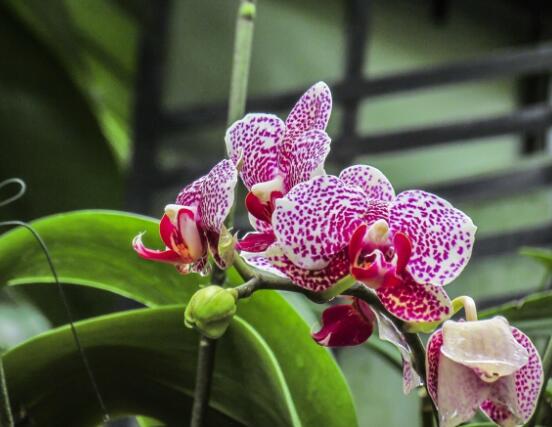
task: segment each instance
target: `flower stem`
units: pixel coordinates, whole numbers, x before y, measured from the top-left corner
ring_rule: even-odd
[[[477,321],[478,317],[477,310],[475,302],[471,297],[467,296],[461,296],[456,298],[452,301],[453,311],[456,312],[462,308],[464,308],[465,318],[468,321]]]
[[[248,80],[253,37],[254,23],[256,8],[254,0],[241,0],[237,19],[232,72],[231,78],[227,124],[230,125],[242,117],[245,111]]]
[[[434,427],[434,410],[433,401],[427,393],[425,389],[421,389],[420,398],[421,396],[420,402],[420,406],[422,425],[424,427]]]
[[[196,382],[192,412],[190,423],[190,427],[198,427],[203,425],[208,405],[211,387],[213,367],[214,367],[214,359],[216,347],[216,341],[205,336],[201,336],[199,342],[198,355],[198,359],[196,371]]]
[[[244,114],[246,100],[253,34],[255,11],[255,5],[254,0],[241,0],[237,18],[232,70],[231,79],[227,122],[229,125],[238,119]],[[205,416],[208,405],[212,379],[216,346],[216,341],[201,335],[199,343],[195,390],[190,425],[192,427],[201,427],[204,423]],[[214,265],[212,276],[213,284],[223,285],[226,276],[225,272]],[[234,208],[233,206],[225,222],[225,226],[229,229],[233,226]]]
[[[10,400],[9,398],[2,358],[0,358],[0,427],[14,427],[14,422],[11,410]]]
[[[548,382],[552,375],[552,336],[548,338],[548,339],[544,354],[543,353],[542,361],[544,373],[544,378],[543,385],[540,391],[539,399],[535,410],[531,418],[526,425],[526,427],[534,427],[541,424],[542,419],[541,419],[544,415],[541,410],[546,400],[545,395],[545,390],[547,386]]]

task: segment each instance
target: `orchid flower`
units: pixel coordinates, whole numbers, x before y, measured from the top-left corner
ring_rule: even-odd
[[[319,82],[306,91],[293,108],[285,122],[273,114],[249,114],[232,125],[227,131],[225,139],[229,157],[238,167],[243,182],[248,191],[246,203],[251,223],[256,232],[248,234],[239,244],[239,249],[256,252],[266,249],[274,240],[271,224],[271,218],[276,200],[283,196],[297,184],[306,181],[315,176],[324,174],[324,162],[330,150],[330,139],[325,130],[330,116],[332,103],[331,92],[325,83]]]
[[[472,418],[479,407],[493,422],[505,427],[524,424],[532,415],[536,407],[540,389],[543,383],[543,369],[539,354],[530,339],[519,330],[510,326],[504,317],[496,317],[488,320],[459,322],[449,320],[444,323],[442,329],[435,332],[428,341],[426,357],[427,384],[429,392],[439,411],[440,427],[454,427]]]
[[[351,298],[353,304],[340,304],[334,305],[325,310],[322,316],[322,327],[319,331],[312,334],[314,340],[320,345],[330,347],[338,347],[362,344],[370,337],[375,327],[377,327],[380,339],[391,343],[397,347],[401,355],[403,364],[403,392],[407,394],[412,390],[422,384],[421,378],[414,369],[411,356],[411,351],[402,334],[389,318],[374,310],[363,300],[356,298]]]
[[[224,231],[224,221],[231,209],[234,199],[234,189],[237,182],[237,171],[233,163],[229,160],[223,160],[213,167],[209,173],[185,187],[179,194],[174,204],[170,204],[165,207],[165,212],[160,222],[160,236],[166,246],[165,250],[155,250],[145,247],[142,241],[142,233],[134,237],[133,246],[138,255],[145,259],[173,264],[183,274],[190,272],[207,273],[209,248],[217,264],[222,268],[227,268],[226,262],[219,252],[219,242]]]
[[[349,274],[374,290],[387,310],[400,319],[411,322],[432,322],[445,320],[451,313],[450,300],[442,288],[458,276],[470,258],[476,228],[469,217],[438,196],[418,190],[405,191],[396,196],[390,182],[378,169],[368,166],[353,166],[344,170],[339,176],[321,176],[297,185],[284,197],[276,200],[272,220],[275,242],[265,251],[247,260],[262,269],[268,262],[299,286],[315,291],[324,291]]]

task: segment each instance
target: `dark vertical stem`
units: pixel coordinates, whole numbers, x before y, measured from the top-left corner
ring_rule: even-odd
[[[203,425],[205,416],[207,411],[210,394],[216,347],[216,341],[202,335],[199,340],[198,357],[198,361],[196,371],[196,385],[194,395],[194,399],[190,424],[191,427],[198,427]]]
[[[365,60],[365,53],[368,42],[369,22],[370,14],[371,0],[348,0],[346,4],[345,22],[346,40],[345,73],[345,80],[354,84],[362,80]],[[348,137],[356,134],[358,107],[361,98],[355,97],[347,99],[343,103],[343,110],[342,137]]]
[[[2,358],[0,358],[0,427],[14,427],[14,422],[11,410],[11,406],[6,382],[5,375]]]
[[[236,29],[229,99],[227,124],[229,125],[243,116],[245,109],[252,46],[254,23],[256,8],[254,0],[241,0],[237,16]],[[196,382],[190,427],[200,427],[204,424],[204,420],[208,406],[213,372],[216,347],[216,341],[201,335],[199,343]],[[212,284],[223,285],[226,276],[224,271],[214,265],[212,276]],[[232,228],[234,211],[233,207],[225,222],[225,227]]]
[[[420,410],[422,425],[424,427],[434,427],[434,418],[435,420],[434,413],[435,415],[434,409],[433,402],[430,396],[424,390],[424,394],[419,403],[420,405]]]
[[[162,113],[163,81],[165,66],[168,30],[168,20],[170,5],[170,0],[158,0],[146,3],[149,12],[141,36],[137,68],[134,115],[132,166],[129,176],[126,206],[129,210],[142,213],[148,213],[152,196],[155,190],[155,182],[160,180],[156,178],[159,174],[155,161],[156,147]]]

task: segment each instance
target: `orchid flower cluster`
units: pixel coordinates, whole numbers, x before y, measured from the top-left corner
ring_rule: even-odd
[[[440,197],[420,190],[409,190],[396,194],[390,182],[380,170],[368,165],[350,166],[336,176],[325,174],[324,164],[330,150],[330,138],[326,132],[332,105],[331,93],[326,83],[320,82],[311,87],[298,101],[285,121],[272,114],[248,114],[228,128],[225,139],[229,159],[220,161],[207,175],[184,187],[174,203],[167,205],[160,223],[160,235],[167,248],[153,251],[143,245],[141,234],[133,242],[135,251],[145,259],[174,264],[181,273],[195,272],[208,273],[210,253],[219,268],[227,268],[232,260],[221,249],[221,243],[235,240],[223,224],[234,204],[234,190],[239,176],[248,192],[244,202],[254,231],[238,239],[235,248],[244,261],[256,270],[288,279],[297,286],[319,293],[331,292],[338,283],[360,283],[372,290],[388,313],[379,312],[363,300],[352,298],[348,304],[332,305],[323,312],[321,329],[313,334],[314,340],[321,345],[334,347],[360,344],[367,340],[377,325],[380,337],[395,344],[403,357],[404,389],[406,393],[422,383],[421,378],[426,377],[428,391],[438,409],[441,427],[453,427],[471,419],[479,407],[493,421],[502,426],[518,425],[527,421],[534,411],[543,380],[542,365],[538,353],[529,338],[501,317],[478,321],[475,314],[460,322],[449,320],[454,313],[453,305],[444,288],[458,277],[470,259],[476,228],[468,216]],[[400,331],[388,316],[393,316],[409,325],[443,325],[429,339],[426,355],[426,371],[423,377],[414,369],[409,348]]]

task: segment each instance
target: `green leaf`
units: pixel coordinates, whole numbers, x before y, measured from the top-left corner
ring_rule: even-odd
[[[169,306],[160,308],[138,310],[86,320],[77,324],[80,336],[84,344],[107,407],[111,415],[142,414],[156,418],[170,425],[187,424],[193,391],[198,335],[182,326],[183,306]],[[3,358],[12,407],[23,408],[32,425],[51,425],[58,422],[68,425],[96,425],[101,419],[101,411],[94,397],[68,327],[63,327],[43,334],[6,353]],[[249,425],[296,426],[300,425],[279,365],[261,337],[245,322],[235,318],[227,333],[218,343],[211,403],[211,425],[232,425]]]
[[[521,249],[520,254],[527,256],[539,262],[545,266],[548,270],[552,270],[552,250],[543,248],[526,247]]]
[[[12,205],[3,208],[0,217],[26,220],[55,212],[91,207],[115,208],[121,206],[122,194],[122,175],[114,156],[86,99],[45,43],[30,32],[3,1],[0,5],[0,49],[10,60],[4,62],[0,70],[0,139],[3,148],[0,160],[1,179],[18,176],[27,182],[29,190],[25,197]]]
[[[479,317],[483,318],[487,318],[498,315],[504,316],[512,322],[527,321],[535,321],[539,320],[552,319],[552,291],[547,291],[533,294],[521,299],[509,302],[505,304],[479,312]]]
[[[153,246],[162,247],[161,241],[158,237],[158,222],[141,216],[108,211],[80,211],[71,213],[55,215],[33,222],[33,225],[46,242],[62,282],[89,286],[113,292],[148,305],[180,303],[186,302],[197,289],[197,283],[206,283],[206,279],[194,274],[183,276],[177,273],[173,266],[141,260],[131,248],[132,237],[146,230],[145,242]],[[52,283],[53,279],[43,254],[31,235],[27,230],[20,228],[0,236],[0,284],[10,285],[40,283]]]
[[[37,221],[33,224],[46,241],[58,270],[62,282],[93,287],[117,293],[151,306],[186,302],[197,289],[197,284],[201,279],[198,275],[181,276],[170,266],[141,260],[132,250],[130,244],[132,237],[141,231],[147,231],[147,245],[162,247],[160,238],[151,239],[158,231],[158,222],[141,216],[115,212],[97,211],[83,211],[49,217]],[[238,316],[263,338],[281,367],[299,417],[304,425],[353,426],[357,424],[354,406],[350,392],[342,374],[329,352],[312,341],[309,327],[284,298],[275,291],[262,291],[239,303]],[[53,282],[41,253],[24,229],[11,231],[0,237],[0,283],[16,285]],[[237,284],[240,278],[230,269],[232,284]]]

